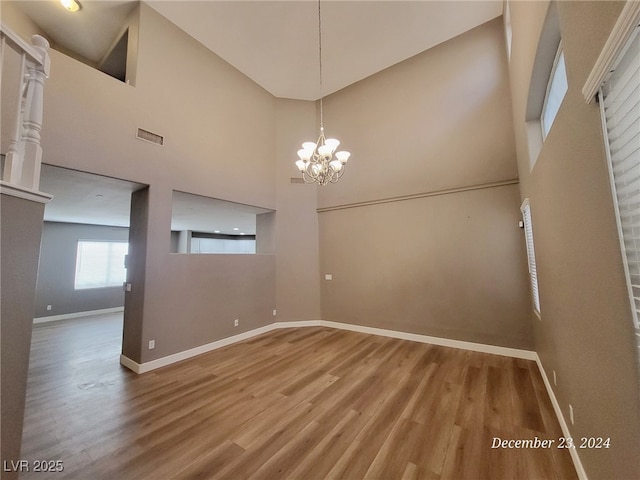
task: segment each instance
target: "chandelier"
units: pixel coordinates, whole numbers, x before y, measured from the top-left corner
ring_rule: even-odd
[[[326,139],[324,134],[323,113],[322,70],[322,42],[321,13],[320,0],[318,1],[319,74],[320,92],[320,134],[317,142],[304,142],[301,149],[297,152],[299,159],[295,163],[302,174],[305,183],[316,183],[322,186],[337,182],[344,172],[346,163],[351,155],[348,151],[335,151],[340,143],[338,139],[332,138]]]

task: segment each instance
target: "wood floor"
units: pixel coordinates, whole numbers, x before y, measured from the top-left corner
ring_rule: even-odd
[[[65,470],[59,474],[25,473],[19,478],[56,479],[267,479],[557,479],[577,478],[566,449],[491,449],[492,439],[556,439],[562,436],[535,362],[324,328],[307,328],[278,330],[147,374],[137,375],[118,365],[122,320],[115,315],[37,325],[34,329],[22,455],[27,460],[62,460]]]

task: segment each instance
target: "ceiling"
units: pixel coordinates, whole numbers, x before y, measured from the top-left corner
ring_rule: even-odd
[[[138,183],[91,174],[59,167],[43,164],[41,171],[40,190],[53,195],[53,199],[45,205],[45,221],[51,221],[129,227],[131,193],[146,186]]]
[[[144,0],[148,5],[277,97],[311,100],[320,98],[318,55],[318,3],[310,0],[260,1]],[[412,1],[398,0],[376,1],[347,1],[323,0],[322,6],[323,95],[330,94],[482,24],[502,14],[502,0],[440,1]],[[121,32],[125,19],[138,2],[131,0],[80,0],[83,8],[77,13],[66,12],[56,0],[26,0],[12,2],[39,25],[53,43],[94,62],[100,62]]]
[[[79,0],[83,8],[78,12],[72,13],[65,10],[58,0],[22,0],[10,2],[34,21],[43,32],[52,45],[59,49],[71,52],[95,64],[100,63],[124,28],[125,20],[139,2],[131,0]]]
[[[144,184],[42,164],[40,190],[53,195],[53,199],[45,205],[45,221],[129,227],[131,193],[145,187]],[[242,234],[251,235],[255,234],[257,214],[270,212],[270,210],[179,192],[173,192],[171,231],[189,230],[201,232],[238,235]]]

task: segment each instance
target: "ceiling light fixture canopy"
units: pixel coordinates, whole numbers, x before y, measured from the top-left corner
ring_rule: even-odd
[[[337,182],[344,172],[346,164],[351,154],[347,151],[335,151],[340,143],[338,139],[332,138],[326,139],[324,134],[323,115],[322,68],[322,42],[321,11],[320,0],[318,1],[319,74],[320,94],[320,134],[317,142],[304,142],[301,149],[297,152],[299,159],[295,163],[302,174],[305,183],[316,183],[322,186]]]
[[[71,12],[75,12],[81,9],[81,5],[78,1],[74,0],[60,0],[60,2],[65,9]]]

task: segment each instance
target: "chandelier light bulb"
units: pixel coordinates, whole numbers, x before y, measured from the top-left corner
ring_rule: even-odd
[[[320,145],[317,149],[318,152],[320,156],[324,157],[328,157],[332,154],[332,150],[330,145],[323,144],[325,145]]]
[[[314,151],[305,149],[299,149],[297,153],[300,159],[304,161],[309,161],[310,158]]]
[[[331,149],[331,153],[335,152],[336,148],[339,146],[340,142],[340,141],[334,138],[330,138],[325,140],[325,145],[329,146]]]
[[[75,0],[60,0],[60,2],[65,9],[71,12],[75,12],[79,10],[80,10],[81,6],[79,2]]]
[[[346,164],[351,154],[347,151],[338,151],[340,152],[336,152],[335,156],[342,164]]]

